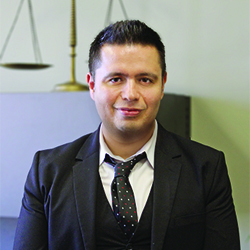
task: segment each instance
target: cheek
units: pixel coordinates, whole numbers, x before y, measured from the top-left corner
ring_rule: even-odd
[[[116,103],[119,98],[119,92],[120,94],[119,90],[113,89],[104,89],[101,94],[102,96],[102,97],[104,104],[108,105],[112,105],[112,106]]]
[[[111,110],[116,100],[114,96],[111,92],[103,90],[104,91],[99,91],[98,96],[96,92],[96,96],[95,101],[98,107],[99,111],[107,112],[107,110]]]
[[[156,109],[154,108],[158,107],[162,98],[162,93],[160,92],[155,93],[153,96],[152,94],[150,95],[145,96],[144,100],[146,103],[148,107],[149,108]]]

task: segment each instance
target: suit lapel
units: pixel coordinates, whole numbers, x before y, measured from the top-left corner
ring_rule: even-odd
[[[96,197],[98,178],[99,174],[98,170],[99,162],[99,129],[95,133],[91,134],[82,147],[77,156],[77,162],[73,168],[73,181],[75,198],[78,216],[80,226],[84,242],[85,250],[91,250],[95,249],[95,225]]]
[[[175,149],[175,144],[170,136],[168,136],[168,133],[163,131],[163,127],[159,126],[155,155],[154,188],[154,205],[153,210],[152,233],[152,241],[151,250],[162,249],[167,229],[169,222],[174,200],[176,191],[181,170],[181,164],[180,162],[181,156],[176,147]]]

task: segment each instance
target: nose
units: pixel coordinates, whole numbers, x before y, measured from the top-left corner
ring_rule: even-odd
[[[121,95],[123,99],[129,101],[133,101],[138,100],[140,95],[139,94],[137,87],[136,82],[135,80],[128,80],[126,84],[125,84]]]

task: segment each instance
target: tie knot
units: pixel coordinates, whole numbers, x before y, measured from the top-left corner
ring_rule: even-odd
[[[105,161],[109,163],[114,166],[115,170],[115,177],[122,176],[126,176],[128,177],[131,171],[135,165],[137,163],[143,159],[146,158],[146,153],[144,152],[141,154],[136,156],[132,159],[128,161],[124,162],[116,163],[115,160],[108,155],[106,153]]]

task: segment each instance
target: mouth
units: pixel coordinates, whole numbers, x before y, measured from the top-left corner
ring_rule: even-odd
[[[139,115],[143,110],[144,109],[132,108],[128,108],[122,107],[120,108],[116,108],[116,110],[120,112],[123,116],[130,117],[134,117]]]

